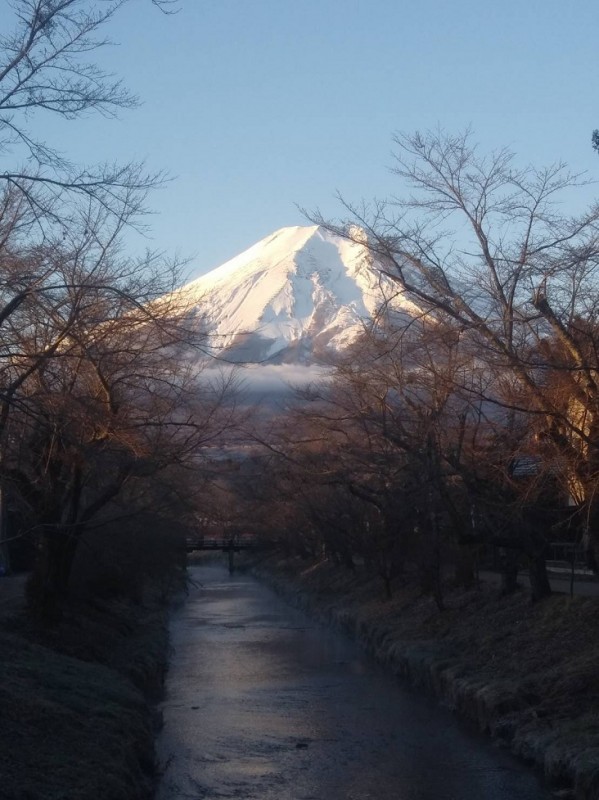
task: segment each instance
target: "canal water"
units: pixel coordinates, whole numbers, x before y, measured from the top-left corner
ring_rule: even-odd
[[[165,724],[157,746],[164,773],[157,800],[214,800],[231,797],[240,800],[547,800],[551,795],[541,787],[535,776],[509,755],[470,730],[431,700],[402,688],[351,641],[292,608],[250,575],[229,575],[222,565],[191,568],[193,584],[187,603],[172,617],[171,632],[173,651],[163,711]]]

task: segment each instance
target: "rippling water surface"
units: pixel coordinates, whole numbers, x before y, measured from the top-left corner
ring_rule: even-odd
[[[157,800],[202,800],[222,798],[245,800],[544,800],[550,797],[533,775],[508,755],[466,728],[430,700],[403,689],[344,636],[318,624],[288,605],[250,576],[229,576],[223,566],[193,567],[194,587],[185,606],[174,616],[170,630],[174,649],[163,707],[165,725],[157,747],[165,772]]]

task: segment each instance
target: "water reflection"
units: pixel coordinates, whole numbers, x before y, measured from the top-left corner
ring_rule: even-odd
[[[159,752],[166,769],[157,800],[202,800],[206,798],[236,798],[266,800],[543,800],[549,797],[534,777],[510,757],[471,733],[431,701],[405,691],[341,635],[322,627],[284,604],[265,587],[249,577],[229,576],[222,568],[213,566],[194,569],[193,579],[198,585],[172,623],[173,656],[164,706],[165,727],[159,742]]]

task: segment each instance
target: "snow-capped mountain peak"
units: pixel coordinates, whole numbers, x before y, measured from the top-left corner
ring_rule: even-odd
[[[216,269],[190,283],[180,291],[185,300],[196,308],[209,332],[213,349],[226,353],[229,359],[248,362],[267,361],[272,363],[326,361],[349,346],[363,330],[364,324],[395,291],[394,287],[382,281],[365,244],[338,236],[319,226],[282,228]]]

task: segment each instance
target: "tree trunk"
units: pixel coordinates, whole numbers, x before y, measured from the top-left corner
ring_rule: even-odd
[[[457,548],[454,570],[454,577],[456,585],[468,589],[472,588],[476,583],[474,554],[471,549],[463,546]]]
[[[544,550],[535,554],[530,558],[529,572],[531,587],[531,598],[533,602],[537,602],[551,595],[552,591],[548,577]]]
[[[586,504],[586,517],[583,529],[582,542],[586,561],[588,566],[595,573],[599,572],[599,502],[596,498],[596,487],[594,486],[589,489],[590,498]]]
[[[508,595],[514,593],[518,587],[517,578],[518,573],[517,552],[507,547],[501,558],[501,575],[502,579],[501,590],[502,595]]]
[[[387,600],[391,600],[393,596],[391,578],[389,574],[382,572],[381,575],[383,581],[385,593],[385,597]]]
[[[529,562],[529,573],[531,588],[531,602],[537,602],[551,595],[552,592],[547,573],[546,560],[548,551],[547,536],[552,520],[551,513],[540,505],[529,508],[524,520],[523,533],[523,538]]]
[[[72,529],[54,528],[50,531],[45,531],[42,536],[37,560],[29,586],[29,594],[32,607],[40,617],[49,623],[55,623],[60,620],[65,602],[68,596],[70,578],[78,543],[78,537]]]

